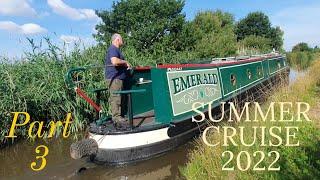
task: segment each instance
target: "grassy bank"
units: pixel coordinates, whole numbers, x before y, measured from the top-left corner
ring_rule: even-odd
[[[308,122],[304,120],[296,123],[297,115],[293,114],[294,122],[270,122],[270,119],[266,121],[248,122],[241,121],[235,124],[223,124],[218,126],[232,126],[237,129],[238,127],[243,126],[245,130],[244,132],[245,142],[252,142],[253,138],[253,131],[252,126],[264,126],[268,129],[273,126],[277,126],[283,129],[288,126],[297,126],[299,129],[296,140],[300,140],[300,145],[296,147],[279,146],[275,147],[265,146],[260,146],[259,142],[261,142],[262,137],[258,134],[256,143],[250,147],[241,145],[238,133],[234,139],[238,146],[228,145],[230,146],[222,146],[210,147],[204,144],[200,138],[197,142],[197,148],[188,155],[189,163],[181,169],[182,174],[188,179],[280,179],[315,179],[320,176],[320,109],[319,99],[320,97],[320,77],[319,73],[320,65],[320,61],[314,61],[304,77],[302,77],[289,87],[281,87],[275,90],[275,92],[262,107],[264,114],[271,102],[306,102],[310,104],[311,108],[308,115],[313,122]],[[275,160],[266,155],[271,151],[278,151],[280,154],[280,159],[274,164],[274,168],[280,166],[280,171],[253,171],[253,166],[261,159],[258,154],[255,158],[252,154],[256,151],[264,151],[265,157],[258,167],[267,167]],[[251,166],[248,170],[242,171],[237,168],[236,160],[237,156],[242,151],[248,151],[252,158]],[[234,155],[233,159],[227,166],[236,168],[232,171],[223,171],[222,166],[229,160],[229,156],[222,157],[223,151],[231,151]],[[211,142],[223,142],[223,133],[211,133],[207,139]],[[277,142],[277,139],[273,138],[267,134],[265,141]],[[275,119],[279,119],[279,108],[275,108]],[[246,165],[246,160],[243,157],[239,160],[244,168]],[[283,140],[286,136],[286,133],[283,130],[279,135]],[[296,106],[293,106],[292,112],[297,112]],[[291,117],[287,114],[286,118]]]

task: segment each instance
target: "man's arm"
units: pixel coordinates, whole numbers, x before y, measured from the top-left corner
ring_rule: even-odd
[[[112,57],[111,59],[111,63],[115,66],[119,66],[124,65],[127,63],[126,61],[116,57]]]
[[[132,66],[126,61],[116,57],[112,57],[111,59],[111,63],[115,66],[127,66],[128,68]]]

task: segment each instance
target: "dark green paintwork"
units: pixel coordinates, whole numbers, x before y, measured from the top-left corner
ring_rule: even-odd
[[[169,91],[167,81],[167,77],[166,75],[167,69],[162,69],[152,68],[151,73],[151,74],[153,81],[152,86],[153,90],[154,102],[154,108],[156,120],[157,123],[167,123],[171,122],[172,112],[171,106],[171,102],[169,96]]]
[[[284,63],[286,62],[282,59],[284,58],[280,58],[278,59],[272,59],[268,60],[269,68],[269,75],[271,75],[275,73],[279,70],[283,68],[285,65]]]
[[[128,90],[145,90],[145,92],[136,93],[132,93],[133,115],[136,115],[154,110],[155,116],[155,124],[167,124],[171,122],[184,120],[191,117],[196,112],[191,111],[174,116],[173,113],[170,94],[167,77],[168,68],[158,68],[154,67],[150,69],[138,70],[134,70],[131,78],[124,83]],[[266,59],[260,61],[250,62],[237,65],[228,65],[217,67],[198,67],[182,68],[179,70],[197,70],[215,68],[218,70],[219,81],[221,89],[221,98],[213,102],[212,103],[212,107],[218,106],[221,101],[225,101],[247,89],[248,89],[269,78],[281,70],[287,68],[284,57],[276,57],[272,58]],[[70,89],[74,89],[75,85],[72,80],[72,73],[74,72],[87,70],[84,68],[76,68],[68,71],[66,75],[66,83]],[[232,73],[236,78],[236,83],[233,85],[230,77]],[[138,82],[140,77],[149,83],[139,84]],[[248,72],[251,72],[251,78],[248,77]],[[199,110],[207,110],[207,105],[202,109]]]
[[[259,81],[259,80],[263,79],[263,74],[259,75],[258,72],[258,68],[262,68],[262,62],[258,61],[259,62],[248,63],[243,65],[239,65],[222,67],[220,69],[220,73],[223,86],[223,95],[224,97],[229,95],[230,94],[235,93],[243,88],[248,86],[255,82]],[[231,75],[234,75],[236,78],[236,82],[234,86],[231,82]],[[251,74],[251,79],[249,79],[249,71]]]
[[[240,93],[245,90],[250,88],[267,79],[271,76],[280,70],[285,69],[285,60],[282,56],[281,58],[272,59],[241,64],[242,65],[231,65],[227,66],[219,67],[220,81],[222,89],[223,94],[221,99],[219,99],[212,103],[214,107],[215,106],[219,105],[220,102],[228,99]],[[159,123],[168,123],[174,121],[178,121],[183,120],[190,117],[196,113],[192,111],[177,116],[173,116],[167,81],[167,69],[161,69],[153,68],[151,71],[153,83],[152,87],[153,89],[154,105],[156,120]],[[230,79],[231,74],[234,74],[236,77],[236,84],[232,86]],[[181,70],[189,70],[208,69],[208,67],[203,68],[184,68]],[[251,78],[249,80],[248,74],[249,70],[251,74]],[[203,110],[207,109],[206,105]],[[259,71],[261,72],[259,75]]]
[[[136,115],[153,110],[154,106],[153,101],[152,82],[143,84],[137,84],[137,83],[139,80],[139,78],[144,78],[144,80],[151,80],[151,75],[150,70],[144,70],[142,71],[134,71],[133,77],[132,77],[130,81],[132,91],[133,90],[145,89],[146,91],[142,93],[133,93],[132,95],[133,111],[133,115]]]

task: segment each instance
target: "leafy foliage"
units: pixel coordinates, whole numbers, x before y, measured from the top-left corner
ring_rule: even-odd
[[[234,23],[234,19],[233,15],[229,13],[223,12],[220,10],[216,10],[218,11],[206,11],[198,13],[193,21],[194,28],[196,29],[197,34],[201,37],[208,33],[215,32],[220,32],[224,30],[225,29],[233,29]]]
[[[200,58],[213,57],[224,57],[228,56],[235,55],[237,50],[236,38],[233,32],[229,30],[228,31],[220,32],[217,33],[213,32],[207,34],[202,37],[202,39],[198,41],[196,45],[195,50]]]
[[[264,37],[252,35],[248,36],[247,35],[244,39],[239,42],[242,47],[246,47],[250,49],[254,49],[259,50],[262,52],[266,53],[267,52],[271,49],[272,44],[270,39]]]
[[[270,35],[269,34],[269,39],[271,39],[271,46],[277,50],[282,50],[283,44],[283,37],[284,33],[280,28],[278,25],[277,27],[273,28],[271,28]]]
[[[308,68],[316,58],[317,57],[318,57],[320,52],[317,47],[317,45],[315,48],[311,48],[307,43],[302,42],[297,44],[293,47],[291,52],[287,53],[287,59],[291,67],[302,70]]]
[[[122,0],[114,3],[111,10],[107,11],[100,11],[96,13],[102,19],[102,23],[96,26],[97,32],[94,36],[101,44],[110,45],[110,38],[113,33],[120,33],[125,39],[125,45],[122,50],[130,62],[135,65],[150,65],[158,63],[174,63],[189,62],[186,58],[199,59],[217,57],[243,55],[237,51],[240,49],[245,49],[254,50],[254,52],[270,52],[274,46],[280,50],[283,43],[282,36],[283,34],[279,27],[272,28],[268,17],[262,13],[250,13],[247,18],[240,21],[237,25],[232,14],[220,10],[199,12],[192,21],[186,21],[182,9],[184,5],[184,1],[178,0],[147,0],[147,3],[137,0]]]
[[[111,11],[101,11],[96,14],[102,19],[102,23],[96,26],[98,32],[95,36],[99,42],[108,42],[112,34],[117,32],[122,34],[128,45],[135,47],[138,51],[153,50],[159,46],[171,49],[179,49],[180,44],[177,38],[183,28],[185,21],[185,15],[181,13],[185,2],[181,0],[148,0],[144,1],[136,0],[122,0],[114,3]]]
[[[219,10],[215,11],[206,11],[198,13],[192,23],[194,31],[196,34],[197,41],[195,43],[195,51],[198,57],[202,58],[213,57],[221,57],[228,56],[236,54],[236,39],[235,35],[233,31],[234,25],[234,19],[232,15],[228,13],[225,13]]]
[[[287,53],[287,60],[290,66],[296,69],[301,70],[308,68],[312,63],[316,56],[316,54],[312,52],[300,51],[295,52]]]
[[[246,17],[238,22],[236,28],[236,33],[238,40],[242,40],[246,37],[251,35],[258,36],[266,38],[268,38],[271,40],[271,44],[273,48],[280,50],[283,44],[283,38],[282,40],[283,33],[279,27],[272,27],[269,19],[268,16],[261,12],[252,12],[254,13],[249,13]]]
[[[299,43],[292,48],[293,53],[294,52],[299,52],[297,51],[301,52],[308,51],[312,51],[312,47],[311,49],[308,44],[303,42]]]

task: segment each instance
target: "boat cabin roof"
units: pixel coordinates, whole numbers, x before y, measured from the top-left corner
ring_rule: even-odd
[[[283,56],[276,54],[278,55],[269,55],[254,57],[248,57],[243,59],[234,57],[230,58],[220,58],[214,59],[209,63],[197,63],[177,64],[160,64],[155,67],[161,69],[176,68],[186,68],[209,67],[217,67],[224,66],[241,64],[250,62],[261,61],[268,58],[274,58],[281,57]],[[149,70],[153,67],[151,66],[137,66],[136,65],[135,70],[140,71]]]

